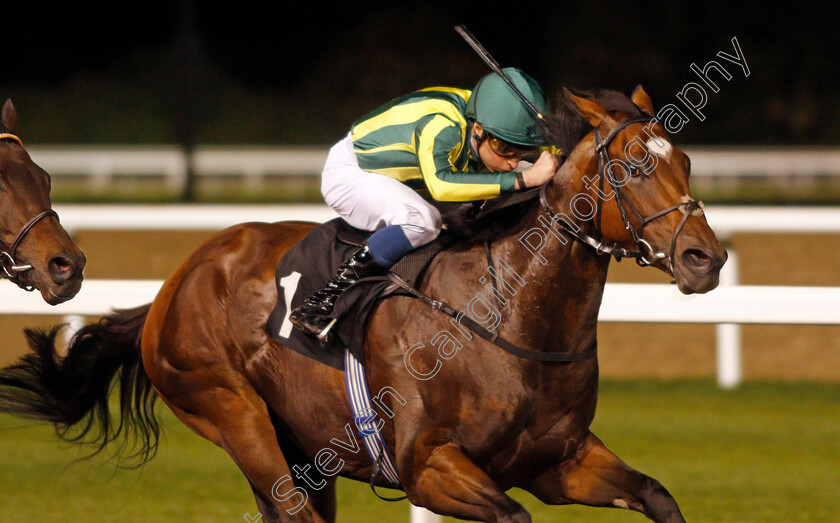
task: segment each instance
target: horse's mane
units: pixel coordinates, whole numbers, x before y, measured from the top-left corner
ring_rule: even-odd
[[[563,152],[563,161],[578,144],[583,137],[593,129],[588,120],[579,114],[575,104],[562,92],[556,99],[555,108],[546,116],[552,136],[552,144]],[[642,115],[642,110],[624,94],[614,90],[597,88],[588,90],[569,90],[575,95],[596,102],[610,112],[621,112],[633,116]]]
[[[551,144],[561,151],[561,165],[576,146],[593,128],[586,118],[579,114],[575,105],[562,91],[556,98],[546,117],[551,135]],[[535,201],[530,200],[500,210],[470,224],[465,227],[461,224],[457,227],[451,228],[451,232],[464,239],[468,243],[481,242],[508,234],[517,229],[524,218],[527,210]],[[570,91],[575,95],[594,101],[610,112],[620,112],[635,116],[643,113],[626,95],[614,90],[604,89],[576,90]]]

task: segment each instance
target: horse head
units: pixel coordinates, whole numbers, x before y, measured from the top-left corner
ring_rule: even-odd
[[[0,260],[1,276],[28,290],[38,289],[46,302],[54,305],[71,299],[79,292],[83,278],[82,273],[86,260],[81,250],[71,239],[59,222],[57,214],[51,209],[49,175],[31,160],[17,135],[17,114],[10,100],[6,100],[0,119]]]
[[[720,270],[727,258],[727,252],[706,222],[701,203],[692,199],[689,188],[690,160],[673,142],[664,128],[654,117],[655,113],[650,98],[639,85],[630,98],[612,91],[605,91],[593,96],[579,96],[565,90],[565,103],[592,128],[573,150],[551,184],[563,188],[551,191],[554,200],[561,199],[560,192],[578,194],[578,198],[566,201],[575,215],[590,222],[588,227],[598,238],[594,245],[600,253],[632,257],[641,265],[652,265],[672,276],[683,294],[708,292],[718,286]]]

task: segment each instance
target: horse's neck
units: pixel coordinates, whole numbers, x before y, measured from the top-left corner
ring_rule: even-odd
[[[555,233],[548,230],[551,218],[538,203],[531,207],[518,232],[499,240],[499,250],[503,253],[518,253],[506,261],[525,283],[511,299],[511,315],[520,315],[519,328],[529,331],[526,336],[546,350],[585,350],[595,343],[595,328],[609,264],[609,257],[596,255],[593,249],[560,230],[559,224],[555,226]],[[583,185],[582,177],[588,173],[591,179],[599,167],[591,149],[584,145],[576,149],[547,188],[547,200],[552,211],[567,214],[584,233],[598,235],[594,221],[577,219],[571,209],[572,199],[581,192],[593,193]],[[541,233],[531,232],[531,246],[540,234],[546,239],[543,248],[537,253],[525,246],[529,232],[535,230]]]

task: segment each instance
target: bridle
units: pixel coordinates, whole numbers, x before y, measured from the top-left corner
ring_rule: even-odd
[[[6,243],[4,240],[0,239],[0,267],[2,267],[2,272],[0,278],[5,278],[27,291],[32,291],[36,288],[30,284],[23,283],[20,278],[21,274],[32,269],[32,264],[20,264],[16,259],[16,251],[32,228],[40,221],[45,218],[52,216],[58,219],[57,213],[51,209],[47,209],[38,213],[25,224],[18,233],[11,244]],[[16,142],[23,147],[22,141],[16,135],[8,133],[0,133],[0,140],[6,139],[10,139]]]
[[[550,208],[546,195],[547,184],[542,186],[540,193],[540,202],[544,210],[552,219],[552,223],[559,223],[567,233],[595,249],[598,254],[612,255],[618,260],[625,258],[633,258],[641,266],[647,266],[661,260],[666,262],[672,273],[674,269],[673,263],[677,239],[690,215],[696,212],[702,213],[702,202],[698,202],[687,196],[679,203],[658,211],[646,217],[642,215],[624,190],[624,184],[618,184],[612,172],[612,166],[607,173],[607,166],[612,162],[607,148],[620,132],[630,125],[637,123],[649,122],[655,119],[648,115],[639,115],[621,121],[603,139],[597,127],[594,132],[595,144],[599,167],[599,195],[603,195],[604,179],[609,181],[625,227],[629,232],[638,250],[622,248],[618,243],[607,244],[603,238],[599,239],[575,229]],[[669,253],[657,251],[643,238],[644,228],[650,223],[676,210],[681,210],[684,214],[673,234]],[[596,230],[601,231],[601,204],[596,203]],[[628,214],[628,207],[640,225],[637,230],[633,225]]]

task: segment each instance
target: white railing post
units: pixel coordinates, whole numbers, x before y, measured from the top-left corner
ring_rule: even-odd
[[[75,333],[79,331],[84,325],[84,317],[80,315],[67,315],[63,317],[64,322],[68,326],[63,330],[62,334],[64,338],[65,344],[68,344]]]
[[[92,161],[90,167],[90,185],[93,191],[98,192],[103,192],[107,187],[112,178],[114,167],[109,157],[105,156],[101,156]]]
[[[733,323],[721,323],[716,325],[717,353],[717,382],[720,387],[726,389],[733,389],[739,385],[742,378],[741,355],[741,344],[740,325]],[[729,256],[727,261],[720,273],[720,287],[726,287],[738,286],[738,258],[736,253],[731,247],[728,251]]]
[[[443,520],[442,517],[431,512],[424,508],[411,505],[411,523],[442,523]]]

